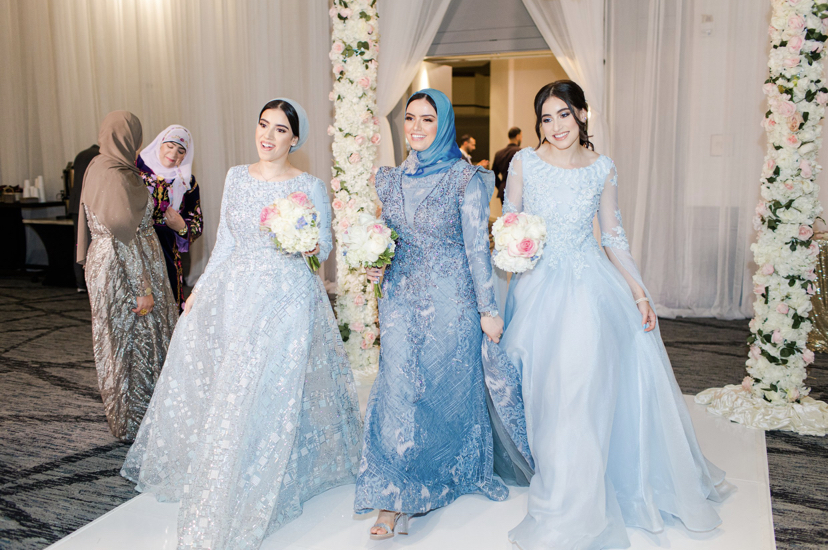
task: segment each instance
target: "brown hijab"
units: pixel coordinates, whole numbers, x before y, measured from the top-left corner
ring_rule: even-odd
[[[84,263],[91,236],[88,226],[84,206],[121,242],[128,243],[134,238],[144,215],[149,197],[148,191],[135,164],[136,155],[142,143],[142,128],[139,119],[129,111],[113,111],[106,116],[99,132],[100,154],[90,163],[84,176],[79,217],[79,230],[77,252],[77,262]]]

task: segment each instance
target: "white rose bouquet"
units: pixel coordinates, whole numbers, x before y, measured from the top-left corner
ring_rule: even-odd
[[[260,230],[269,232],[272,240],[279,250],[289,254],[294,253],[304,253],[312,250],[318,245],[320,233],[318,221],[320,214],[304,192],[293,192],[286,198],[277,199],[274,203],[264,208],[260,215]],[[315,256],[306,256],[306,262],[314,272],[320,267],[319,259]]]
[[[509,213],[496,220],[493,226],[493,232],[495,247],[493,259],[494,265],[505,271],[516,273],[520,273],[533,268],[542,255],[547,235],[545,223],[542,217],[525,213]]]
[[[398,237],[397,233],[375,217],[363,212],[357,216],[356,222],[348,227],[343,236],[343,254],[346,264],[352,268],[382,267],[390,264],[395,252],[395,241]],[[382,298],[382,292],[379,284],[374,282],[374,293],[377,298]]]

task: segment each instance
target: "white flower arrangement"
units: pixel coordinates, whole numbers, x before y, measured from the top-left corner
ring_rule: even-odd
[[[343,258],[350,268],[383,267],[390,264],[396,249],[395,241],[398,237],[397,233],[376,217],[362,211],[351,226],[343,232]],[[373,287],[375,297],[383,298],[379,283],[374,283]]]
[[[753,278],[755,295],[754,316],[750,323],[749,353],[746,376],[741,385],[707,390],[697,396],[697,402],[709,405],[712,412],[765,429],[786,429],[804,433],[824,435],[828,429],[828,406],[807,397],[810,389],[805,386],[806,366],[814,361],[814,353],[805,345],[812,324],[809,318],[814,287],[817,246],[813,241],[813,224],[822,211],[818,198],[818,185],[813,181],[821,169],[816,160],[821,143],[821,123],[828,100],[828,90],[823,83],[822,53],[828,36],[828,5],[810,0],[772,0],[770,35],[769,77],[763,88],[769,108],[762,122],[767,134],[768,146],[761,178],[761,200],[757,206],[753,225],[758,232],[757,242],[751,246],[758,269]]]
[[[278,249],[288,254],[308,252],[313,250],[319,242],[320,232],[318,223],[320,214],[304,192],[293,192],[286,198],[277,199],[274,203],[264,208],[260,214],[260,228],[264,231],[268,231],[272,240]],[[318,270],[320,264],[317,256],[309,256],[305,258],[310,268],[314,271]]]
[[[333,0],[329,14],[332,21],[332,44],[330,55],[335,81],[330,97],[335,107],[335,121],[327,130],[334,138],[333,149],[334,163],[331,184],[334,195],[332,203],[336,241],[340,254],[345,248],[346,231],[355,224],[361,214],[376,215],[379,205],[374,185],[375,161],[380,138],[379,120],[376,114],[376,85],[378,42],[379,38],[376,0]],[[379,359],[379,333],[376,297],[362,267],[352,267],[340,257],[337,266],[337,299],[335,308],[339,325],[352,368],[357,379],[376,373]]]
[[[546,225],[542,217],[525,213],[508,213],[494,221],[492,230],[495,248],[493,259],[493,263],[502,270],[514,273],[521,273],[533,268],[539,260],[543,253],[543,248],[547,235]]]

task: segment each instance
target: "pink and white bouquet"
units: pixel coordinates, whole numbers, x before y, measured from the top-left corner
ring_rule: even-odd
[[[303,253],[311,251],[317,246],[320,237],[319,222],[319,213],[306,194],[302,192],[293,192],[286,198],[279,198],[272,204],[262,210],[260,216],[260,230],[269,232],[272,240],[279,250],[289,254],[294,253]],[[316,256],[305,256],[306,261],[311,269],[315,271],[319,268],[320,262]]]
[[[547,237],[547,232],[545,223],[542,217],[525,213],[508,213],[497,219],[493,225],[493,232],[495,247],[493,258],[494,265],[505,271],[516,273],[520,273],[533,268],[543,254],[543,246]]]
[[[378,268],[390,264],[395,252],[395,241],[398,237],[397,233],[388,227],[376,217],[362,211],[357,217],[354,223],[349,226],[343,235],[343,256],[346,264],[351,268],[370,267]],[[374,293],[376,297],[381,298],[382,294],[379,283],[374,283]]]

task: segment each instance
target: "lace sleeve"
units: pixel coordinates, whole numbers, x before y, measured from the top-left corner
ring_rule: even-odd
[[[466,253],[473,280],[477,302],[478,312],[495,311],[497,307],[495,299],[488,230],[489,210],[489,202],[493,189],[493,173],[486,171],[483,175],[479,170],[467,184],[461,208],[462,230]],[[491,185],[486,185],[484,177],[492,178]]]
[[[209,277],[216,267],[225,261],[231,254],[235,246],[235,240],[227,225],[227,209],[230,192],[233,168],[231,168],[226,177],[221,204],[219,221],[217,233],[216,242],[210,256],[208,263],[198,281],[194,287],[193,292],[196,292]]]
[[[316,255],[320,262],[324,262],[327,258],[332,248],[331,217],[331,213],[330,200],[324,183],[317,178],[310,191],[310,198],[320,215],[319,225],[320,233],[319,243],[320,249],[319,253]]]
[[[607,176],[601,196],[598,217],[601,234],[601,243],[609,259],[625,278],[635,299],[644,298],[647,294],[639,272],[630,252],[630,248],[622,222],[621,213],[618,204],[618,188],[616,168],[613,163]]]
[[[522,161],[523,154],[519,152],[513,157],[509,166],[505,189],[505,198],[503,208],[503,213],[517,212],[521,212],[523,208],[522,200],[523,192]]]

